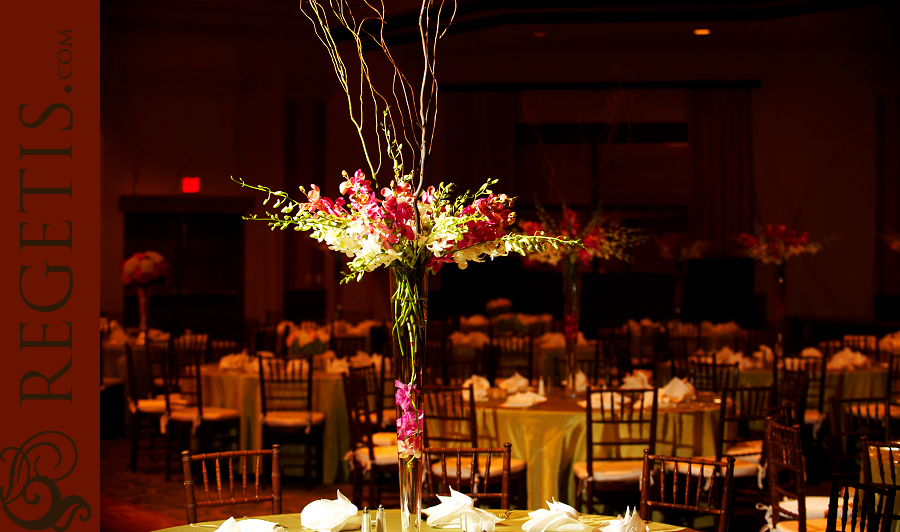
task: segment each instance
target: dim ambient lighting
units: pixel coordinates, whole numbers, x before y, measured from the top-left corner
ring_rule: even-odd
[[[199,193],[200,189],[200,177],[182,177],[182,193]]]
[[[696,35],[710,35],[710,33],[711,33],[709,29],[701,28],[703,29],[695,29],[693,33]]]
[[[533,32],[533,37],[540,38],[541,38],[546,36],[546,33],[541,31],[537,31]]]

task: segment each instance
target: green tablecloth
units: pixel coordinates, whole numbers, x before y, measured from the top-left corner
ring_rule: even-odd
[[[571,399],[564,398],[558,388],[546,402],[526,409],[502,407],[499,399],[476,405],[479,431],[479,446],[501,447],[504,442],[511,442],[513,458],[525,460],[527,469],[528,508],[540,508],[552,497],[562,501],[574,501],[575,483],[572,473],[572,463],[586,460],[586,412]],[[710,400],[681,407],[659,409],[656,453],[681,456],[710,455],[715,453],[714,434],[718,417],[719,405]],[[634,458],[640,458],[641,450]]]
[[[841,385],[841,394],[844,399],[883,396],[886,392],[888,373],[885,367],[873,367],[870,368],[835,371],[827,371],[825,387],[825,401],[830,400],[839,385]],[[772,384],[772,369],[741,369],[739,380],[740,386],[767,386]]]
[[[215,364],[202,367],[204,401],[205,405],[240,409],[241,415],[241,449],[259,449],[262,445],[260,420],[261,414],[261,396],[258,374],[233,371],[219,370]],[[341,374],[314,371],[313,409],[325,413],[325,420],[323,444],[323,483],[332,484],[341,477],[346,478],[346,465],[342,457],[350,448],[350,437]]]
[[[513,532],[522,530],[522,526],[528,519],[527,511],[513,511],[509,518],[497,524],[495,529],[499,532]],[[300,517],[299,513],[263,516],[257,518],[281,524],[289,532],[301,530]],[[385,513],[386,532],[400,532],[400,510],[393,510],[387,509]],[[224,520],[204,522],[194,526],[184,525],[165,529],[157,532],[196,532],[203,529],[196,526],[212,525],[219,526]],[[652,522],[648,524],[651,532],[691,531],[683,527],[668,525],[662,523]],[[612,517],[592,515],[581,515],[578,520],[596,527],[600,523],[612,519]],[[429,531],[446,530],[428,526],[424,519],[421,525],[421,531]],[[496,514],[501,514],[500,510],[490,510]],[[547,508],[543,503],[539,508]],[[206,530],[214,530],[214,528],[206,528]]]

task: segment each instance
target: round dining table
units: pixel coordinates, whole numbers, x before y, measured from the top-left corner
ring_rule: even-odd
[[[258,372],[221,369],[215,364],[208,364],[201,367],[203,401],[206,406],[237,408],[241,413],[241,449],[258,449],[262,447],[261,420],[261,393]],[[343,385],[342,374],[323,371],[313,371],[313,409],[325,414],[323,442],[323,483],[332,484],[342,478],[346,478],[348,469],[342,457],[350,447],[350,439]]]
[[[508,517],[497,523],[496,528],[497,532],[514,531],[522,531],[522,526],[529,518],[527,510],[514,510],[508,513]],[[253,518],[277,523],[288,532],[304,529],[301,525],[300,513],[290,513],[275,515],[267,515]],[[225,521],[217,520],[163,529],[155,532],[195,532],[199,529],[214,530]],[[400,532],[400,510],[392,509],[385,509],[385,532]],[[657,522],[648,522],[650,532],[673,532],[678,531],[695,532],[691,529]],[[578,517],[580,522],[596,527],[607,521],[615,518],[611,516],[591,515],[583,514]],[[421,525],[421,531],[432,531],[447,530],[444,528],[431,527],[427,524],[424,515]],[[487,510],[490,512],[502,517],[504,510]],[[540,507],[546,507],[543,503]]]
[[[494,399],[476,404],[479,446],[500,447],[506,442],[512,443],[512,457],[526,461],[528,508],[539,508],[552,498],[563,501],[575,501],[575,481],[572,471],[573,463],[586,460],[587,447],[586,434],[586,410],[576,403],[587,395],[582,393],[575,398],[566,397],[562,388],[556,387],[551,391],[546,401],[527,408],[503,406],[504,400]],[[656,453],[677,456],[711,455],[715,453],[715,436],[720,405],[715,394],[700,393],[697,401],[658,409]],[[642,450],[635,450],[635,458],[642,458]]]
[[[861,368],[855,368],[826,371],[824,399],[826,403],[837,393],[840,397],[847,399],[883,396],[886,392],[888,373],[886,365],[879,364]],[[744,368],[739,371],[739,386],[768,386],[772,384],[773,377],[771,368]]]

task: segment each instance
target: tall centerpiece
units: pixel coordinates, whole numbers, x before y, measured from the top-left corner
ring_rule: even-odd
[[[121,264],[122,274],[122,282],[124,286],[130,285],[134,287],[138,298],[139,318],[139,333],[136,341],[136,345],[142,345],[146,342],[147,324],[150,298],[153,286],[164,284],[167,279],[169,267],[167,262],[161,254],[155,251],[136,252]]]
[[[776,329],[776,342],[775,351],[776,357],[781,357],[783,353],[786,322],[785,316],[786,270],[787,261],[791,258],[805,253],[814,254],[820,251],[823,247],[822,243],[812,241],[808,232],[795,230],[783,224],[770,224],[758,226],[754,234],[742,233],[738,235],[738,241],[744,249],[746,255],[763,263],[775,265],[775,294],[774,317]]]
[[[692,239],[686,234],[668,232],[655,239],[659,249],[659,254],[661,258],[674,261],[676,274],[674,291],[675,317],[680,319],[683,302],[684,284],[688,261],[692,259],[701,259],[708,245],[705,241]]]
[[[379,267],[389,267],[392,318],[393,364],[395,376],[402,532],[420,531],[424,417],[422,372],[424,361],[427,314],[427,274],[437,272],[446,263],[455,263],[463,270],[469,261],[479,262],[513,252],[520,254],[575,244],[575,240],[538,234],[528,235],[507,232],[515,217],[512,198],[490,190],[497,180],[490,180],[473,193],[469,191],[453,198],[453,184],[425,185],[424,167],[431,148],[437,109],[434,51],[449,22],[444,20],[449,10],[433,8],[431,0],[423,0],[419,21],[425,67],[416,88],[395,64],[382,36],[385,25],[383,5],[365,4],[371,9],[358,25],[345,2],[325,7],[316,0],[306,0],[300,4],[330,55],[340,84],[346,94],[352,120],[362,144],[362,155],[369,169],[368,175],[361,169],[350,175],[345,170],[336,200],[323,196],[318,186],[299,187],[304,201],[293,200],[287,193],[235,179],[239,184],[265,193],[273,211],[244,218],[265,221],[273,228],[311,231],[311,237],[352,258],[341,282],[358,279]],[[363,51],[370,44],[380,47],[393,70],[391,90],[378,92],[373,85]],[[348,80],[348,70],[329,28],[334,24],[348,30],[357,53],[359,79]],[[376,150],[366,146],[363,115],[375,112],[375,133],[366,133],[379,141]],[[383,155],[391,162],[389,185],[378,187],[378,176]],[[393,108],[381,94],[393,94]]]
[[[561,264],[563,276],[563,292],[564,296],[563,315],[565,343],[566,378],[566,394],[571,397],[576,397],[575,376],[578,370],[577,363],[578,336],[580,319],[581,269],[588,266],[594,258],[632,260],[625,250],[644,241],[646,237],[641,230],[622,225],[618,216],[598,210],[593,211],[583,228],[577,213],[563,204],[561,220],[557,221],[538,203],[537,208],[539,221],[520,221],[521,232],[526,235],[553,235],[559,238],[581,240],[581,246],[562,247],[554,246],[527,253],[527,259],[552,265]]]

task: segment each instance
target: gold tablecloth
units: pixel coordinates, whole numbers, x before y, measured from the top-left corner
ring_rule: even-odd
[[[241,449],[259,449],[262,444],[260,420],[261,412],[261,396],[258,374],[235,371],[221,370],[214,364],[202,366],[204,404],[210,406],[236,408],[241,411]],[[340,478],[346,478],[346,463],[342,461],[344,453],[350,449],[350,436],[341,374],[313,371],[313,409],[325,413],[323,448],[323,482],[330,485]]]
[[[496,524],[497,532],[516,532],[522,530],[522,526],[528,519],[527,511],[512,511],[510,518]],[[302,529],[300,522],[300,513],[263,516],[257,518],[283,525],[288,532]],[[385,527],[387,532],[400,532],[400,510],[385,509]],[[685,531],[689,532],[692,530],[682,527],[652,522],[648,524],[650,532],[664,532]],[[583,515],[578,518],[582,522],[595,526],[613,518],[607,516]],[[195,532],[199,529],[186,524],[181,526],[164,529],[156,532]],[[427,532],[447,529],[434,528],[427,525],[423,518],[420,529]],[[200,523],[201,527],[205,525],[213,525],[217,526],[224,522],[223,520]],[[496,514],[501,514],[500,510],[490,510]],[[369,511],[372,515],[374,522],[374,511]],[[202,515],[202,508],[197,511]],[[207,528],[207,530],[214,530],[214,528]],[[546,507],[543,503],[540,507]],[[265,507],[261,504],[260,509]]]
[[[546,402],[529,408],[509,408],[500,406],[502,401],[494,400],[476,405],[480,446],[500,447],[505,442],[511,442],[513,458],[525,460],[527,469],[528,508],[540,508],[552,497],[562,501],[574,501],[575,485],[572,469],[573,462],[586,460],[586,411],[576,404],[576,400],[565,398],[560,389],[555,389]],[[683,456],[710,455],[715,453],[714,435],[718,418],[719,404],[715,403],[712,396],[704,395],[702,401],[676,408],[660,408],[658,412],[657,440],[656,453]],[[634,458],[640,458],[642,451],[638,451]]]

